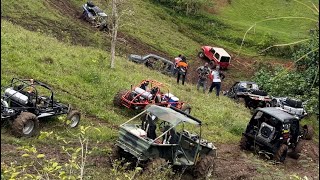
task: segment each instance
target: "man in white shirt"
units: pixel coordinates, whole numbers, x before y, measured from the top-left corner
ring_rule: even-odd
[[[173,75],[174,75],[178,72],[177,65],[182,59],[181,60],[182,55],[180,54],[179,53],[178,58],[177,56],[174,60],[174,70]]]
[[[215,69],[215,70],[212,71],[210,79],[212,79],[212,83],[209,89],[209,93],[211,93],[214,87],[215,89],[216,87],[216,96],[218,97],[220,92],[221,86],[221,79],[222,81],[225,77],[225,75],[220,71],[220,67],[217,65]]]

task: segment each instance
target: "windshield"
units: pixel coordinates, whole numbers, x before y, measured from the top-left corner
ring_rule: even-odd
[[[230,61],[230,57],[222,56],[220,60],[220,62],[229,62]]]

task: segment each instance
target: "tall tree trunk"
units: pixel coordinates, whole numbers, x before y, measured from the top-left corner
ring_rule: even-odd
[[[115,64],[115,50],[117,39],[118,22],[118,18],[117,5],[117,0],[112,0],[112,32],[111,49],[111,62],[110,67],[113,68],[114,68]]]

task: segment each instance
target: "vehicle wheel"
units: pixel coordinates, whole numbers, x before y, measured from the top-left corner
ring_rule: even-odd
[[[270,102],[266,102],[265,105],[265,107],[272,107]]]
[[[157,172],[160,170],[162,170],[164,168],[168,168],[168,163],[165,159],[161,158],[157,158],[152,160],[147,164],[146,169],[146,171],[150,173]]]
[[[251,145],[249,142],[247,137],[243,135],[242,136],[240,142],[240,148],[244,150],[246,150],[250,149]]]
[[[188,104],[183,104],[181,110],[182,111],[186,113],[186,114],[190,114],[191,112],[191,106]]]
[[[204,58],[205,56],[203,52],[204,51],[202,51],[198,53],[198,57],[200,58]]]
[[[288,149],[288,146],[286,144],[282,144],[276,153],[275,152],[274,159],[279,162],[284,162],[284,161],[286,158],[287,153]]]
[[[109,30],[108,25],[104,24],[101,24],[99,27],[100,32],[101,31],[105,31],[108,32]]]
[[[67,116],[67,120],[68,120],[72,121],[71,122],[67,124],[72,128],[77,127],[80,121],[81,115],[79,111],[77,110],[73,110],[69,111],[69,112]]]
[[[121,102],[123,101],[121,100],[122,98],[127,92],[126,90],[120,90],[115,96],[113,100],[113,104],[116,106],[122,107],[123,106]]]
[[[304,125],[303,127],[303,131],[304,139],[309,140],[311,140],[313,137],[314,131],[312,127],[307,125]]]
[[[276,99],[273,99],[271,102],[271,106],[274,107],[278,107],[278,103]]]
[[[121,159],[123,156],[122,151],[123,151],[119,146],[115,145],[112,147],[112,151],[109,157],[110,157],[110,161],[111,163],[116,160],[121,160]]]
[[[208,155],[200,159],[200,161],[195,166],[194,171],[194,175],[196,178],[205,179],[210,179],[212,177],[213,173],[215,167],[214,158],[213,156]]]
[[[35,114],[28,112],[21,112],[21,114],[13,121],[12,128],[12,133],[17,137],[28,137],[37,136],[39,132],[39,123],[38,119]]]
[[[293,150],[290,155],[292,158],[297,159],[300,157],[300,154],[302,150],[304,143],[300,140],[299,140],[296,146]]]

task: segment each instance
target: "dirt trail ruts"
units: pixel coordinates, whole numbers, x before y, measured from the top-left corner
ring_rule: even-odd
[[[265,166],[262,164],[256,164],[252,163],[252,152],[248,151],[241,151],[238,144],[217,144],[217,150],[218,156],[215,162],[216,166],[215,173],[215,179],[251,179],[255,176],[259,175],[257,170],[262,168]],[[269,176],[273,177],[273,171],[277,171],[278,169],[282,169],[287,175],[291,174],[291,175],[295,174],[301,176],[301,177],[306,176],[309,178],[316,179],[319,177],[319,165],[319,147],[315,142],[303,140],[304,144],[305,144],[300,157],[299,160],[293,159],[288,156],[283,164],[271,165],[266,168],[264,173]],[[267,162],[271,163],[271,160],[264,160]],[[261,160],[263,158],[257,158]]]

